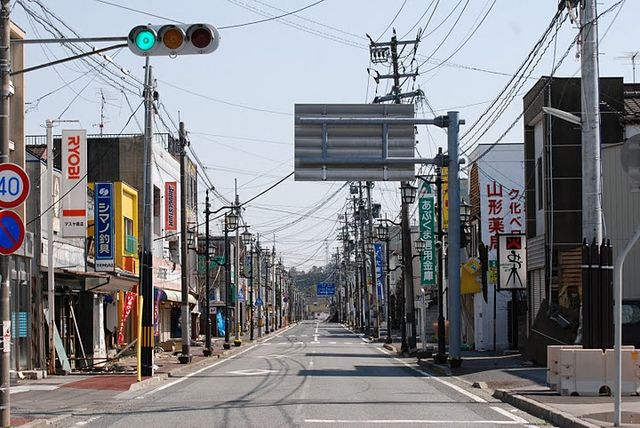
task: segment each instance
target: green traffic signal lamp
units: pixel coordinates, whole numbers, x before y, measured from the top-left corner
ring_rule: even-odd
[[[142,25],[134,27],[130,32],[127,40],[129,49],[135,54],[141,56],[167,56],[174,57],[178,55],[193,54],[209,54],[218,48],[220,36],[216,28],[208,24],[170,24],[168,25]]]
[[[135,46],[141,51],[146,52],[150,50],[154,47],[156,43],[156,39],[157,35],[150,30],[145,28],[138,32],[135,36]]]

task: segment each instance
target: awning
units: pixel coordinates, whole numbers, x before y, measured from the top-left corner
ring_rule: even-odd
[[[156,295],[156,299],[163,301],[163,300],[167,301],[180,302],[182,301],[182,295],[180,291],[165,289],[155,288]],[[195,304],[198,302],[192,294],[188,294],[188,302],[191,304]]]

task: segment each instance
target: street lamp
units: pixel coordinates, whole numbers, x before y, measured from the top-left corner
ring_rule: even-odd
[[[389,264],[389,233],[388,226],[381,222],[377,225],[376,230],[377,239],[385,242],[385,246],[386,262],[385,266],[386,286],[386,301],[387,323],[387,337],[385,343],[392,344],[391,323],[391,316],[390,293],[390,280],[389,273],[390,275]]]
[[[225,256],[225,341],[223,345],[224,349],[230,349],[229,335],[230,329],[230,316],[229,316],[231,296],[231,286],[230,263],[230,250],[228,236],[229,231],[233,231],[237,228],[238,220],[238,216],[232,211],[224,215],[224,234]]]
[[[410,205],[414,203],[416,197],[417,189],[416,187],[407,182],[402,182],[401,187],[401,198],[403,204]]]
[[[414,303],[413,280],[412,252],[410,243],[411,241],[411,234],[409,220],[409,207],[415,200],[417,188],[407,182],[402,182],[400,187],[402,200],[401,213],[402,249],[403,260],[405,261],[403,272],[404,285],[405,325],[403,332],[403,339],[401,347],[402,351],[406,352],[416,348],[417,340],[416,340],[415,317]]]
[[[253,292],[254,294],[253,285],[253,248],[252,250],[253,243],[252,234],[248,230],[248,226],[245,226],[245,231],[241,234],[242,242],[245,248],[245,257],[248,257],[249,261],[249,267],[248,265],[249,272],[245,272],[245,276],[247,276],[249,281],[249,300],[248,305],[250,321],[250,340],[253,341],[254,339],[254,303]]]

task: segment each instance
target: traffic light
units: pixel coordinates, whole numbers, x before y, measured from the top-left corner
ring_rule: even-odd
[[[176,25],[170,24],[168,25],[142,25],[134,27],[129,33],[127,41],[129,49],[135,54],[141,56],[173,56],[189,54],[206,54],[215,51],[219,44],[219,32],[210,24],[184,24]]]

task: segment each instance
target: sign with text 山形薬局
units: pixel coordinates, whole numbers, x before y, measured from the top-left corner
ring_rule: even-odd
[[[94,226],[95,242],[95,271],[113,271],[115,268],[114,240],[113,191],[113,183],[95,183],[95,206],[94,210],[95,214]]]
[[[86,238],[87,186],[87,147],[86,130],[63,130],[61,138],[62,152],[62,207],[61,232],[63,237],[77,237]]]
[[[424,241],[424,251],[420,258],[421,264],[421,269],[420,282],[422,286],[431,287],[436,285],[436,273],[437,263],[435,239],[435,201],[433,193],[431,193],[431,185],[424,183],[422,191],[424,195],[419,198],[419,215],[420,239]]]

